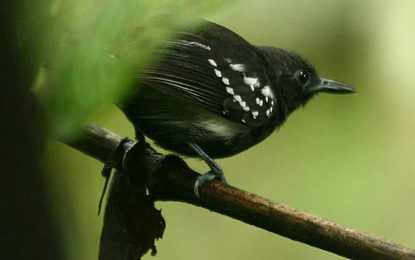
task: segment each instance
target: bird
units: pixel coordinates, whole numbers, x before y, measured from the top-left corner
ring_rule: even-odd
[[[202,26],[192,29],[180,30],[160,48],[157,59],[153,65],[140,69],[137,76],[138,82],[125,99],[117,104],[134,126],[136,132],[148,137],[161,147],[187,157],[197,157],[203,159],[210,168],[208,172],[199,176],[194,184],[194,194],[199,198],[199,189],[204,183],[215,179],[227,183],[222,169],[215,159],[229,157],[246,150],[262,141],[282,125],[293,111],[303,106],[313,97],[322,92],[339,94],[354,93],[354,88],[340,82],[320,77],[312,65],[304,58],[294,52],[275,47],[253,45],[234,32],[218,24],[204,20]]]

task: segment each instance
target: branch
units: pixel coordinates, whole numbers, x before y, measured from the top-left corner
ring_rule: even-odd
[[[200,199],[196,198],[193,193],[194,182],[199,174],[193,171],[177,156],[164,156],[151,149],[145,153],[145,166],[153,170],[148,190],[152,199],[166,201],[181,201],[205,208],[220,213],[266,230],[331,252],[345,257],[363,259],[415,259],[415,250],[410,248],[359,232],[355,230],[304,212],[299,211],[248,192],[214,181],[204,184],[200,189]],[[87,126],[82,132],[79,139],[74,141],[62,140],[67,144],[80,151],[105,163],[111,153],[121,141],[120,137],[98,126]],[[130,142],[123,143],[123,149],[129,148],[134,143]]]

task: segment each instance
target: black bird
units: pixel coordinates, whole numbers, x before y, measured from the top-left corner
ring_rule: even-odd
[[[313,67],[303,58],[297,54],[273,47],[254,46],[235,33],[226,28],[208,21],[199,29],[177,32],[177,38],[170,41],[162,51],[160,59],[153,67],[144,69],[139,75],[141,80],[136,92],[119,105],[128,118],[134,125],[136,132],[142,133],[155,141],[162,147],[186,156],[200,157],[210,166],[211,170],[197,179],[194,190],[197,197],[199,187],[205,182],[215,178],[227,183],[220,166],[212,159],[231,156],[247,149],[262,141],[284,122],[290,113],[304,105],[315,95],[320,92],[337,93],[353,93],[354,89],[336,81],[319,77]]]

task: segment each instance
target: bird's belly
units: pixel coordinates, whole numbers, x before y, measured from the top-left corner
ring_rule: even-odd
[[[154,118],[141,118],[137,125],[146,136],[153,140],[159,145],[164,148],[187,156],[197,156],[194,152],[188,145],[189,141],[195,143],[201,147],[208,155],[214,158],[227,157],[242,151],[250,147],[245,147],[240,150],[238,140],[249,133],[249,129],[244,126],[241,126],[226,119],[212,117],[208,118],[201,118],[189,120],[174,118],[167,118],[164,116],[162,121]]]

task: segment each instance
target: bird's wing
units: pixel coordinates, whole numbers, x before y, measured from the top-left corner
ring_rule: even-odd
[[[251,126],[259,126],[265,123],[272,115],[276,103],[275,96],[266,72],[263,59],[254,47],[235,33],[221,26],[209,22],[206,27],[192,32],[179,32],[177,39],[171,40],[168,45],[160,60],[154,67],[144,70],[142,77],[144,84],[165,93],[193,103],[227,119]]]

